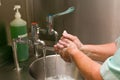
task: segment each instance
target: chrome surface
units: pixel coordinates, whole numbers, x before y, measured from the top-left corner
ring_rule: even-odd
[[[29,68],[29,66],[31,63],[32,62],[36,59],[33,55],[32,51],[31,51],[29,59],[26,61],[19,63],[21,70],[20,71],[16,71],[15,69],[15,65],[14,65],[13,61],[10,61],[5,64],[2,66],[0,66],[0,80],[36,80],[30,76],[28,68]]]
[[[76,80],[83,80],[83,79],[79,73],[78,69],[76,68],[74,64],[70,63],[65,63],[67,62],[63,61],[59,55],[55,56],[57,55],[50,55],[46,57],[46,65],[45,63],[46,67],[45,65],[46,73],[46,77],[54,76],[58,74],[59,76],[59,74],[66,75],[67,75],[75,79]],[[33,61],[29,68],[29,71],[32,77],[37,80],[44,80],[45,76],[44,67],[44,58],[43,57],[38,59],[34,61]]]
[[[12,44],[13,54],[14,61],[16,68],[15,69],[19,72],[21,69],[19,65],[18,57],[17,52],[17,43],[24,44],[30,45],[28,44],[30,44],[30,40],[26,37],[17,36],[19,37],[17,38],[12,40]]]
[[[13,46],[12,44],[13,52],[14,61],[16,68],[16,70],[19,72],[21,69],[19,65],[17,54],[17,47],[15,39],[13,39]]]
[[[53,26],[54,26],[53,22],[54,24],[54,18],[68,14],[73,12],[74,10],[75,12],[75,7],[69,7],[68,9],[62,12],[61,12],[54,14],[49,13],[47,17],[46,18],[48,31],[49,34],[53,34],[54,32],[54,35],[56,31],[55,31]]]
[[[38,51],[38,46],[41,46],[42,48],[45,47],[46,44],[45,43],[42,39],[41,41],[39,37],[40,28],[37,23],[32,23],[31,30],[31,38],[33,39],[31,39],[34,49],[34,53],[36,58],[40,57],[39,56]]]
[[[102,43],[114,41],[120,34],[120,9],[120,0],[83,0],[29,0],[30,5],[29,7],[31,11],[31,13],[30,11],[32,21],[38,21],[41,27],[45,27],[46,25],[46,15],[48,15],[50,13],[55,13],[60,12],[65,10],[69,7],[74,6],[76,11],[68,15],[65,15],[55,19],[54,22],[54,26],[53,26],[55,30],[59,33],[59,37],[60,37],[63,31],[63,30],[67,30],[68,32],[77,36],[81,39],[82,42],[87,43]]]

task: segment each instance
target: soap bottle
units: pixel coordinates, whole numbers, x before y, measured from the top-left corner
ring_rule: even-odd
[[[14,8],[15,11],[16,9],[15,18],[14,20],[10,22],[10,26],[11,38],[14,39],[18,38],[18,36],[21,36],[23,38],[27,38],[27,25],[26,21],[21,18],[21,13],[20,15],[19,9],[22,7],[19,5],[15,5]],[[21,61],[19,62],[27,60],[29,56],[28,45],[29,44],[17,43],[17,51],[18,61]]]

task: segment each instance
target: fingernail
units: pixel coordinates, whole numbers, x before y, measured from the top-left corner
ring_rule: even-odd
[[[65,30],[64,29],[63,34],[66,34],[68,32]]]

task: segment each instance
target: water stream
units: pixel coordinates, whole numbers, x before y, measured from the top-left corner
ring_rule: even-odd
[[[57,63],[58,65],[58,55],[59,54],[55,53],[56,54],[55,63],[55,73],[56,75],[55,76],[47,77],[46,73],[47,75],[46,62],[46,48],[44,46],[43,50],[44,64],[44,70],[45,74],[44,72],[45,77],[44,80],[76,80],[74,79],[70,76],[66,75],[62,74],[64,75],[60,74],[58,74],[58,70],[57,67],[58,69]],[[55,43],[57,43],[58,37],[57,35],[56,38]],[[53,63],[53,65],[54,65],[54,64]]]
[[[43,62],[44,66],[44,73],[45,77],[44,75],[44,80],[46,80],[46,76],[47,78],[46,73],[47,73],[46,66],[46,48],[44,46],[43,50],[43,54],[44,60],[43,59],[44,63]]]
[[[43,48],[43,53],[44,61],[43,59],[44,63],[44,73],[45,77],[44,75],[44,80],[76,80],[74,79],[70,76],[63,74],[58,74],[58,73],[57,69],[58,71],[57,67],[58,69],[57,63],[58,65],[58,54],[56,52],[55,65],[55,74],[57,75],[48,77],[47,77],[46,73],[47,75],[46,62],[46,48]],[[53,63],[53,65],[54,65],[54,64]]]

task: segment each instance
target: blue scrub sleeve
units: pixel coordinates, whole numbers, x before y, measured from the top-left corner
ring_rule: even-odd
[[[107,59],[102,65],[100,69],[100,73],[103,79],[104,80],[120,80],[120,79],[117,78],[113,72],[112,74],[112,71],[110,69],[108,64],[111,58],[111,57]]]
[[[118,37],[115,41],[117,48],[120,48],[120,37]]]
[[[113,56],[109,57],[102,65],[100,71],[101,77],[102,75],[103,80],[120,80],[120,37],[116,39],[116,41],[115,39],[116,45],[118,49]]]

